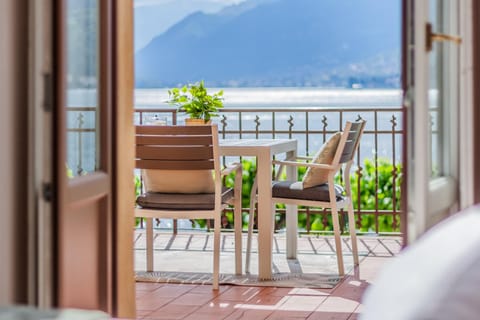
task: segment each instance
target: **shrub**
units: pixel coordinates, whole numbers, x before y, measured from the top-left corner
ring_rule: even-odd
[[[401,192],[402,168],[401,164],[396,164],[395,168],[389,159],[377,159],[377,171],[373,159],[365,159],[362,168],[357,168],[351,175],[352,199],[355,210],[361,209],[362,211],[369,210],[376,210],[378,205],[378,210],[387,211],[393,211],[394,199],[396,199],[395,208],[399,212],[401,201]],[[242,159],[243,170],[242,179],[242,208],[248,208],[250,203],[250,194],[256,174],[256,163],[255,159]],[[333,230],[330,214],[326,215],[320,214],[311,214],[311,231],[329,231]],[[390,213],[378,216],[378,232],[399,232],[400,227],[398,220],[396,227],[393,229],[393,217]],[[362,214],[359,231],[364,232],[370,232],[375,231],[375,214]],[[233,213],[227,212],[222,226],[228,228],[233,226]],[[298,223],[299,229],[306,229],[307,219],[305,214],[298,215]],[[234,173],[225,178],[225,184],[232,188],[234,184]],[[284,225],[284,215],[277,215],[276,220],[277,228],[282,228]],[[139,176],[135,176],[136,195],[139,196],[141,188],[141,182]],[[206,220],[195,220],[195,226],[202,228],[206,228]],[[301,179],[306,172],[306,168],[300,166],[298,172],[299,179]],[[243,218],[243,223],[245,227],[248,222],[248,215],[244,213]],[[285,208],[284,204],[278,204],[276,208]],[[376,187],[376,181],[378,178],[378,190]],[[394,180],[394,172],[397,176]],[[358,188],[360,188],[360,193],[358,194]],[[339,174],[336,179],[340,179]],[[285,175],[281,177],[284,179]]]
[[[376,172],[374,161],[366,158],[360,172],[358,168],[351,175],[352,197],[354,208],[358,209],[359,204],[361,210],[375,210],[377,205],[376,194],[378,199],[378,210],[389,211],[393,211],[394,195],[396,200],[395,207],[398,212],[400,209],[401,200],[400,188],[402,176],[402,169],[400,164],[396,164],[395,169],[397,177],[395,181],[395,189],[393,184],[394,180],[394,167],[389,159],[377,159],[378,167]],[[256,169],[255,160],[244,159],[242,162],[243,168],[243,174],[242,205],[245,209],[249,207],[251,189],[255,177]],[[316,231],[329,231],[333,230],[330,215],[314,214],[311,217],[311,230]],[[399,232],[399,223],[393,229],[393,216],[388,214],[378,216],[379,232]],[[362,214],[360,231],[365,232],[370,232],[375,230],[375,214]],[[305,229],[307,222],[306,214],[299,214],[298,219],[299,229]],[[234,179],[232,174],[226,178],[226,186],[233,186]],[[277,225],[283,226],[284,222],[284,216],[277,215],[276,220]],[[298,172],[299,180],[305,175],[306,168],[300,166]],[[233,217],[231,213],[227,215],[229,223],[233,223]],[[248,221],[248,215],[244,215],[244,226]],[[278,204],[276,208],[285,208],[284,204]],[[360,200],[357,191],[360,185]],[[376,180],[378,177],[378,190],[376,187]],[[337,179],[340,179],[340,175],[337,175]],[[359,172],[361,176],[359,180]],[[284,179],[285,175],[281,177]]]

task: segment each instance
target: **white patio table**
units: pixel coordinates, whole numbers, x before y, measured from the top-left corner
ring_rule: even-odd
[[[272,195],[271,183],[272,179],[272,167],[271,162],[274,155],[285,153],[288,158],[296,156],[297,150],[297,140],[293,139],[226,139],[220,141],[220,154],[223,156],[235,156],[256,157],[257,161],[258,207],[258,275],[259,279],[266,280],[272,278],[272,248],[274,227],[273,222],[271,199]],[[287,258],[296,258],[297,244],[297,206],[287,205],[287,212],[286,220],[287,228]],[[297,180],[297,171],[295,167],[287,168],[287,179],[292,180]]]

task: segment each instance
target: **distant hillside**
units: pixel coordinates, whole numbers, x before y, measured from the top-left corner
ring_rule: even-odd
[[[168,87],[183,83],[205,79],[208,86],[350,86],[355,83],[371,87],[397,87],[399,75],[400,21],[400,4],[398,0],[264,0],[256,7],[251,3],[227,8],[215,15],[208,15],[198,12],[190,15],[153,40],[143,49],[137,53],[135,59],[137,87]]]
[[[155,1],[134,0],[135,7],[134,11],[135,23],[134,37],[135,41],[135,52],[147,45],[152,39],[165,31],[172,25],[194,12],[199,10],[211,13],[220,11],[225,6],[225,1],[219,2],[214,2],[206,0],[196,0],[193,6],[191,0],[181,0]]]

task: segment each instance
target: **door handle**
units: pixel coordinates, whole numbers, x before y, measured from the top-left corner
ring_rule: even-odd
[[[431,51],[433,46],[433,41],[451,41],[459,45],[463,42],[461,37],[447,34],[439,33],[435,33],[433,32],[433,28],[431,23],[427,23],[426,26],[426,48],[427,52]]]

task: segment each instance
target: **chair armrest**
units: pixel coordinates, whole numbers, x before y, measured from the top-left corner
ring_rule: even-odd
[[[226,168],[222,169],[221,174],[221,176],[225,176],[235,171],[241,170],[242,168],[242,167],[241,163],[231,163],[226,165]]]
[[[303,156],[297,156],[296,159],[297,160],[312,161],[313,159],[313,157]],[[289,160],[291,159],[286,159]]]
[[[301,162],[282,160],[275,160],[271,162],[274,164],[282,165],[286,165],[300,167],[308,167],[325,169],[330,170],[334,170],[338,169],[336,167],[331,165],[314,163]]]
[[[305,161],[312,161],[313,159],[313,157],[305,156],[294,156],[296,157],[287,158],[283,160],[283,161],[296,161],[300,160]],[[280,160],[278,161],[282,161],[282,160]]]
[[[243,179],[242,164],[240,163],[230,163],[232,164],[227,164],[225,168],[221,171],[221,176],[223,177],[233,172],[235,172],[234,181],[234,196],[235,194],[234,206],[237,207],[241,208],[242,194],[242,185]]]

